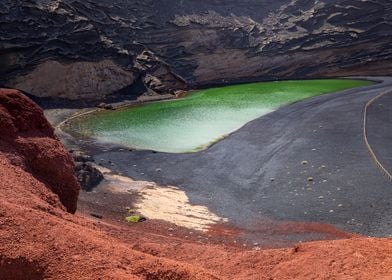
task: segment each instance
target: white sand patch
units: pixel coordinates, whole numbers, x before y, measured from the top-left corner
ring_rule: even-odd
[[[142,197],[132,206],[137,212],[149,219],[154,219],[163,220],[174,224],[180,226],[196,230],[207,231],[211,225],[221,222],[227,222],[227,218],[222,218],[211,212],[206,206],[190,204],[189,198],[184,191],[174,186],[162,187],[152,182],[142,181],[136,181],[128,177],[111,174],[109,169],[98,167],[105,176],[105,189],[112,192],[119,193],[128,193],[133,192],[137,193]]]

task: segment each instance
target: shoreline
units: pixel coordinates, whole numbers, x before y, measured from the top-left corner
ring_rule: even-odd
[[[80,135],[71,129],[66,131],[61,128],[66,126],[68,122],[80,117],[102,111],[109,110],[107,109],[92,107],[88,107],[80,110],[64,109],[74,113],[65,114],[59,118],[54,117],[50,112],[50,110],[45,110],[47,116],[58,131],[59,133],[66,134],[68,139],[72,138],[85,140],[91,143],[96,142],[98,146],[106,145],[110,147],[118,147],[124,149],[129,149],[143,151],[151,151],[165,153],[171,153],[171,152],[149,149],[145,149],[123,145],[116,143],[112,143],[109,141],[102,142],[94,141],[94,137],[84,136],[86,135]],[[141,105],[157,102],[161,102],[180,99],[189,95],[196,90],[192,90],[180,96],[169,95],[164,97],[160,96],[146,96],[138,100],[131,100],[118,102],[109,104],[114,110],[136,106],[143,106]],[[219,135],[218,137],[191,150],[173,153],[193,153],[205,150],[239,130],[249,122],[247,122],[227,133],[223,135]],[[370,81],[376,84],[381,82],[378,77],[369,77],[355,76],[353,77],[339,77],[333,78],[329,77],[324,80],[333,79],[346,79]],[[280,108],[294,104],[304,100],[300,100],[289,104],[284,105],[273,110],[272,113]],[[334,94],[335,92],[323,93],[326,94]],[[254,118],[257,119],[270,113]],[[306,80],[320,80],[318,79],[303,79]],[[294,80],[281,80],[284,81],[296,81]],[[343,90],[337,91],[340,92]],[[364,87],[362,86],[358,88]]]
[[[155,156],[166,158],[166,157],[170,158],[170,154],[160,153],[154,154],[150,151],[137,151],[129,152],[122,147],[117,145],[109,145],[109,147],[103,144],[100,148],[96,144],[91,145],[88,143],[78,143],[78,139],[73,139],[79,149],[80,147],[82,151],[87,151],[87,153],[93,155],[98,163],[102,157],[105,159],[104,166],[112,170],[115,174],[119,174],[130,178],[137,181],[152,181],[157,183],[162,186],[173,185],[188,193],[188,190],[181,184],[175,184],[175,180],[171,185],[166,179],[162,180],[166,174],[156,174],[150,177],[151,173],[147,168],[143,168],[144,162],[148,161],[148,158]],[[312,233],[310,235],[302,233],[300,239],[294,239],[290,245],[302,240],[320,240],[324,239],[323,234]],[[138,166],[137,167],[129,168],[140,170],[136,173],[126,167],[128,164],[121,163],[122,159],[126,159],[130,157],[135,157],[136,161],[131,161]],[[199,200],[194,201],[194,192],[190,192],[190,204],[210,205],[210,203],[202,202]],[[219,146],[221,142],[218,142],[210,147],[207,151],[198,152],[197,154],[203,155],[216,148],[215,146]],[[259,239],[251,236],[252,234],[244,238],[253,241],[257,239],[258,243],[262,243]],[[261,117],[261,119],[268,119],[275,113],[270,113],[269,115]],[[244,128],[242,128],[238,131],[234,132],[234,137],[241,132]],[[259,230],[261,229],[247,229],[246,225],[244,231],[250,231]],[[377,86],[377,85],[368,86],[371,88]],[[141,167],[139,167],[139,163],[143,163]],[[234,226],[238,226],[238,223],[234,223]],[[65,137],[61,136],[63,142]],[[258,119],[252,122],[250,123],[257,122]],[[211,208],[214,212],[215,207]],[[286,106],[291,108],[292,105]],[[332,95],[336,95],[336,93],[332,93]],[[231,139],[232,135],[227,139]],[[248,125],[245,125],[245,130]],[[221,141],[223,142],[227,142],[226,140]],[[184,155],[185,159],[188,156]],[[229,225],[231,222],[229,218]],[[265,226],[259,225],[263,228]],[[180,158],[183,155],[179,155]],[[255,215],[256,218],[259,215]],[[374,82],[374,77],[372,79]]]

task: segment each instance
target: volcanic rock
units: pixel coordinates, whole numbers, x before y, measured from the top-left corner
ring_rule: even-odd
[[[113,1],[105,0],[92,1],[74,0],[37,0],[23,1],[5,0],[0,2],[0,83],[18,88],[38,96],[59,96],[70,99],[100,99],[121,89],[130,95],[141,90],[150,94],[170,93],[180,89],[231,82],[345,75],[392,75],[392,51],[391,47],[392,4],[390,0],[365,1],[349,0],[307,0],[246,0],[242,1],[226,0],[199,1],[153,0],[134,1],[122,0]]]
[[[13,80],[8,83],[9,86],[22,89],[27,92],[38,97],[48,97],[52,96],[76,100],[80,98],[85,99],[93,99],[99,96],[103,97],[109,93],[117,91],[131,84],[135,81],[135,76],[132,72],[126,71],[108,59],[96,62],[79,62],[61,63],[57,61],[46,61],[38,66],[30,73],[26,75],[22,75]]]
[[[251,250],[222,245],[201,244],[190,239],[184,241],[178,237],[167,237],[163,234],[150,233],[144,229],[151,221],[141,224],[139,228],[111,223],[105,212],[105,224],[89,218],[91,214],[102,218],[101,213],[88,212],[87,216],[73,215],[65,211],[64,203],[70,213],[75,209],[78,186],[73,171],[72,158],[53,134],[53,130],[44,117],[41,110],[19,92],[14,90],[0,90],[0,185],[0,279],[8,280],[75,279],[169,279],[173,280],[192,279],[246,279],[253,280],[282,279],[372,279],[381,279],[392,275],[392,239],[361,238],[303,243],[294,248],[298,249]],[[283,225],[287,229],[293,229],[292,225]],[[278,231],[279,236],[285,231]]]
[[[75,166],[71,156],[60,143],[55,135],[52,126],[49,124],[40,108],[26,97],[16,90],[0,89],[0,152],[6,154],[12,164],[21,168],[27,172],[31,173],[36,179],[42,182],[54,193],[58,195],[59,199],[69,212],[74,213],[76,209],[79,190],[79,185],[75,178],[74,171]]]
[[[76,174],[78,181],[83,189],[87,191],[90,191],[100,183],[104,178],[103,174],[96,168],[95,168],[91,162],[77,162],[75,172],[76,170]]]
[[[115,110],[115,107],[113,105],[104,103],[99,103],[96,107],[101,109],[110,110]]]

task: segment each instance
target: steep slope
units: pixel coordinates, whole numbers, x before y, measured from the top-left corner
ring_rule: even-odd
[[[71,169],[73,164],[63,147],[53,136],[53,130],[44,118],[40,109],[16,90],[0,90],[0,116],[1,120],[0,157],[0,279],[9,280],[29,279],[33,280],[48,279],[164,279],[168,280],[199,279],[248,279],[252,280],[279,279],[390,279],[392,272],[392,239],[374,239],[360,238],[325,242],[315,242],[302,244],[293,248],[261,251],[252,251],[215,245],[205,245],[141,231],[131,227],[123,227],[105,222],[98,223],[66,212],[61,202],[72,211],[74,206],[71,202],[77,197],[77,185]],[[56,177],[48,177],[39,170],[55,172]],[[29,159],[46,159],[34,163],[35,168],[29,165]],[[58,173],[53,167],[60,167]]]
[[[75,212],[79,187],[73,172],[73,160],[53,134],[53,129],[43,116],[42,110],[16,90],[0,90],[0,128],[2,133],[0,140],[0,279],[100,279],[163,279],[215,279],[211,275],[201,270],[167,260],[155,258],[133,250],[120,241],[109,237],[95,228],[94,224],[83,219],[72,215],[64,211]]]
[[[44,116],[42,110],[35,104],[16,90],[0,90],[0,151],[3,156],[7,157],[10,164],[12,164],[29,173],[37,180],[46,185],[54,194],[58,195],[59,200],[66,208],[68,212],[74,213],[76,209],[79,190],[79,186],[74,175],[74,164],[70,155],[60,143],[54,134],[54,130]],[[58,199],[54,198],[53,194],[43,196],[43,198],[46,202],[55,206],[59,206]],[[43,192],[38,189],[33,192]],[[11,195],[10,199],[15,198]]]
[[[367,1],[351,0],[289,0],[267,1],[248,0],[239,2],[231,0],[198,1],[194,0],[147,0],[141,1],[115,0],[84,1],[78,0],[37,0],[19,1],[5,0],[0,3],[0,63],[1,82],[6,85],[16,87],[38,96],[53,96],[73,99],[84,98],[96,99],[124,88],[131,95],[149,88],[151,94],[170,92],[183,88],[218,83],[267,79],[310,77],[330,75],[377,74],[382,75],[391,74],[392,51],[391,47],[392,3],[388,0]]]

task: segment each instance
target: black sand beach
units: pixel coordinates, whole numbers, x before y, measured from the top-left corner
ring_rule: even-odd
[[[95,160],[114,171],[137,180],[153,181],[159,184],[176,186],[185,191],[193,204],[206,205],[212,211],[222,217],[228,218],[230,223],[246,231],[253,240],[261,240],[268,230],[262,224],[270,219],[274,221],[313,222],[331,224],[339,229],[371,236],[388,236],[392,234],[392,207],[391,203],[392,191],[391,184],[375,165],[370,158],[363,139],[363,108],[370,99],[387,90],[392,89],[392,78],[377,78],[383,82],[371,86],[317,97],[285,107],[249,123],[238,131],[204,151],[191,154],[177,154],[157,153],[150,151],[134,151],[90,145],[82,147],[94,155]],[[389,140],[391,93],[378,101],[383,105],[369,111],[369,137],[387,166],[391,166],[391,152]],[[307,236],[289,236],[297,241],[305,239],[317,239],[317,235]],[[389,117],[378,117],[379,113],[385,115]]]

